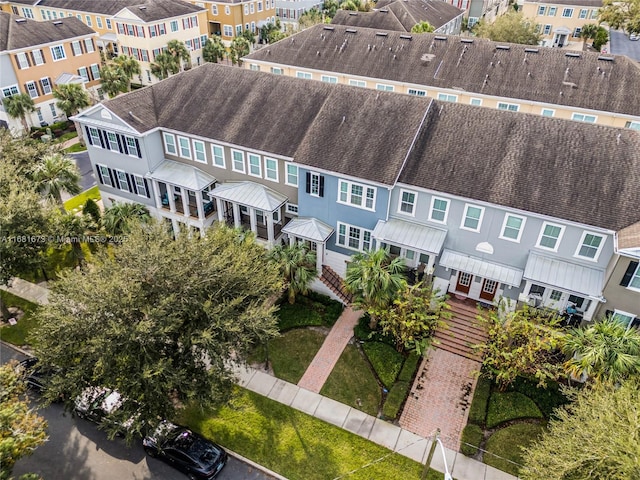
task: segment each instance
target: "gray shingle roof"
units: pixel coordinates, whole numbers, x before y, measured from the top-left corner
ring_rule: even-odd
[[[434,101],[434,106],[400,177],[401,182],[460,196],[610,229],[618,230],[640,220],[640,133],[629,129],[619,129],[558,119]]]
[[[580,52],[580,57],[568,56],[577,54],[559,49],[500,43],[474,38],[472,43],[463,43],[469,38],[428,34],[410,35],[388,31],[384,32],[358,27],[355,33],[346,32],[355,28],[339,25],[316,25],[293,36],[252,53],[244,58],[300,67],[423,85],[427,87],[458,89],[468,92],[640,116],[640,65],[624,56],[602,56],[598,53]]]
[[[182,0],[68,0],[41,0],[36,6],[46,8],[56,8],[75,11],[95,13],[107,15],[114,15],[123,9],[128,8],[137,16],[146,22],[150,22],[202,11],[203,7],[198,7]]]
[[[404,32],[406,31],[401,22],[392,14],[377,11],[369,12],[356,12],[344,10],[338,10],[330,23],[334,25],[340,25],[358,27],[374,28],[384,30],[388,30]]]
[[[212,64],[205,64],[151,86],[105,102],[105,106],[140,132],[145,132],[159,126],[240,146],[295,158],[299,163],[390,185],[395,182],[431,100],[342,85],[333,85]],[[385,135],[370,135],[379,130]]]
[[[88,35],[95,35],[95,31],[87,26],[75,17],[69,17],[62,19],[47,21],[37,21],[4,12],[0,12],[0,51],[20,49]]]

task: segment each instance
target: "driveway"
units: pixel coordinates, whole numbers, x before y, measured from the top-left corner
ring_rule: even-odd
[[[89,157],[88,151],[82,151],[84,152],[71,153],[67,155],[74,159],[80,173],[81,177],[80,185],[82,191],[84,191],[98,184],[97,183],[91,164]]]
[[[636,61],[640,62],[640,40],[634,41],[629,40],[629,36],[625,32],[611,29],[609,32],[610,38],[610,53],[618,55],[624,55]]]

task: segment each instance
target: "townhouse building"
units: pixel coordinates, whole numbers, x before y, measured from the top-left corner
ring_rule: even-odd
[[[637,63],[624,56],[603,55],[593,52],[575,52],[558,49],[494,42],[483,39],[432,34],[412,34],[338,25],[317,25],[296,34],[287,40],[261,49],[246,56],[243,62],[245,68],[331,83],[339,83],[436,99],[484,107],[626,128],[640,129],[640,73]]]
[[[100,58],[96,43],[97,34],[76,18],[69,18],[40,22],[0,11],[0,101],[20,93],[29,95],[34,101],[35,111],[27,115],[28,126],[44,126],[64,119],[64,114],[56,105],[52,92],[57,85],[69,83],[78,83],[83,85],[94,100],[98,102],[101,96],[100,85]],[[20,132],[24,129],[21,120],[8,115],[2,102],[0,102],[0,122],[12,131]]]
[[[329,276],[343,277],[352,254],[381,246],[404,259],[409,269],[426,271],[440,290],[494,305],[504,300],[512,309],[520,302],[561,310],[572,304],[585,320],[591,320],[609,303],[604,290],[623,267],[611,268],[614,257],[627,246],[619,243],[626,229],[640,226],[639,210],[640,133],[631,130],[498,110],[347,86],[302,80],[207,63],[147,88],[102,103],[74,118],[85,128],[89,153],[106,206],[115,201],[135,201],[147,205],[154,216],[168,220],[176,229],[183,225],[204,230],[216,221],[252,230],[264,244],[303,241],[317,253],[318,270],[322,275],[315,288],[331,292],[321,281]],[[615,302],[640,303],[634,275]],[[619,311],[634,312],[620,303]]]
[[[2,2],[3,10],[32,19],[44,21],[75,17],[83,22],[98,33],[97,43],[101,51],[105,52],[106,58],[123,54],[131,56],[139,61],[142,73],[134,81],[146,86],[159,80],[152,75],[150,66],[156,56],[164,50],[171,39],[183,41],[190,53],[190,64],[195,65],[202,63],[202,47],[209,35],[207,13],[205,9],[181,0],[116,0],[87,2],[83,0],[6,0]]]
[[[546,0],[536,1],[523,0],[519,4],[524,17],[535,20],[539,31],[542,35],[542,45],[549,47],[574,47],[582,51],[583,40],[579,37],[584,24],[598,24],[598,11],[602,6],[602,0],[573,0],[551,1]]]
[[[428,22],[434,29],[434,33],[458,35],[461,30],[464,11],[442,0],[379,0],[372,12],[358,12],[343,10],[338,10],[331,23],[337,25],[356,27],[362,27],[403,32],[410,32],[414,26],[422,22]]]

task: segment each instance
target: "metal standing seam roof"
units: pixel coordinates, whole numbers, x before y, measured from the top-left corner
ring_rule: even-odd
[[[417,250],[431,253],[438,255],[442,249],[447,232],[446,230],[430,227],[425,225],[421,225],[396,219],[390,219],[389,221],[379,220],[376,225],[373,231],[373,236],[376,240],[403,246]]]
[[[59,76],[58,76],[54,82],[57,85],[77,83],[84,83],[84,79],[80,76],[75,74],[69,73],[63,73]]]
[[[293,236],[310,240],[319,243],[323,243],[331,236],[334,231],[332,227],[314,218],[293,218],[282,230],[282,232]]]
[[[597,298],[601,297],[604,284],[605,273],[603,269],[599,269],[569,262],[546,256],[532,251],[529,255],[525,268],[523,279],[558,287],[564,290]]]
[[[523,272],[522,270],[489,262],[470,256],[445,249],[439,261],[440,266],[466,272],[516,287],[519,287],[523,277]]]
[[[253,182],[245,181],[243,182],[231,182],[220,185],[208,194],[212,197],[240,204],[267,212],[273,212],[284,204],[289,198],[263,185]]]
[[[165,160],[152,172],[147,175],[152,179],[164,182],[186,188],[190,190],[197,191],[202,190],[216,181],[215,177],[212,176],[197,168],[170,160]]]

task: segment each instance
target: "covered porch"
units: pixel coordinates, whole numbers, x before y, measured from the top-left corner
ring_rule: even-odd
[[[241,182],[231,182],[220,185],[209,193],[210,197],[215,200],[218,220],[236,228],[242,228],[252,231],[258,239],[266,240],[269,245],[273,245],[287,223],[289,219],[284,216],[284,207],[287,201],[287,197],[263,185],[254,182],[245,181]]]
[[[334,229],[328,225],[314,218],[293,218],[281,231],[288,235],[290,244],[292,245],[297,242],[302,242],[306,244],[310,250],[316,252],[316,266],[318,275],[322,275],[322,268],[324,257],[326,242],[333,233]]]

